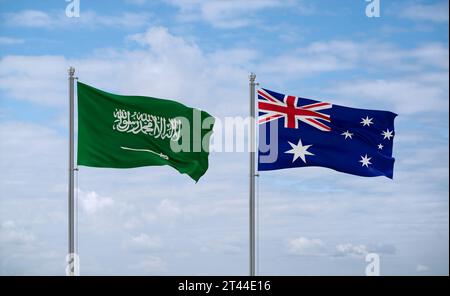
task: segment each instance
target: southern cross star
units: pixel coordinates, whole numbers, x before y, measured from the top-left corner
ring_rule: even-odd
[[[361,156],[361,160],[358,162],[361,162],[363,167],[366,166],[364,167],[369,167],[369,164],[373,164],[370,162],[371,158],[372,157],[368,157],[367,154],[363,157],[364,156]]]
[[[353,133],[350,133],[348,130],[340,135],[345,136],[345,139],[349,138],[352,139]]]
[[[313,145],[307,145],[303,146],[303,145],[300,138],[297,145],[296,145],[290,142],[288,142],[292,149],[285,152],[285,153],[289,154],[293,154],[293,161],[291,162],[295,162],[298,158],[301,158],[305,164],[306,162],[306,155],[315,155],[310,152],[306,150],[312,146]]]
[[[369,126],[369,128],[371,124],[374,124],[372,120],[373,120],[373,118],[369,118],[367,115],[366,118],[362,118],[362,121],[360,123],[364,125],[362,126]]]
[[[381,150],[385,147],[380,143],[379,145],[378,143],[378,149]]]
[[[382,132],[382,134],[384,137],[384,139],[388,139],[389,141],[393,136],[394,138],[393,131],[390,131],[388,128],[387,130]]]

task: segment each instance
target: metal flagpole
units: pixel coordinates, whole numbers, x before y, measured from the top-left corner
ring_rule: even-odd
[[[249,193],[249,230],[250,238],[249,242],[250,252],[250,276],[255,276],[255,213],[255,88],[256,84],[255,83],[256,75],[252,72],[249,77],[250,97],[250,143],[249,147],[250,151],[250,171],[249,175],[250,179]]]
[[[75,246],[75,210],[74,187],[74,174],[75,170],[74,165],[74,80],[75,68],[71,67],[68,69],[69,79],[69,176],[68,199],[68,248],[69,263],[68,275],[73,276],[75,275]]]

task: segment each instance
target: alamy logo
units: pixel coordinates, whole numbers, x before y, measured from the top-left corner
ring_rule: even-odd
[[[368,253],[365,258],[366,262],[368,262],[368,264],[365,271],[366,276],[380,276],[380,258],[378,254],[374,253]]]
[[[66,271],[66,276],[79,276],[80,274],[80,262],[78,254],[74,253],[68,253],[66,257],[66,268],[65,273]]]
[[[371,2],[366,6],[366,10],[365,12],[367,17],[371,18],[376,17],[374,18],[379,18],[380,16],[380,1],[382,0],[364,0],[367,2]]]
[[[80,0],[64,0],[69,3],[67,4],[65,12],[67,17],[71,18],[76,17],[80,17]]]

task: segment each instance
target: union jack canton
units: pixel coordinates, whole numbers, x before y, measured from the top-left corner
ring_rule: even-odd
[[[393,178],[393,169],[395,160],[392,156],[393,147],[395,113],[383,111],[359,109],[340,106],[327,103],[278,93],[265,89],[258,89],[259,126],[259,138],[258,171],[265,171],[299,167],[314,166],[330,168],[340,172],[368,177],[381,176]]]

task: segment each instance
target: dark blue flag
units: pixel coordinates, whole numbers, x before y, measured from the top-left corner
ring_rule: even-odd
[[[285,95],[264,89],[258,89],[259,125],[259,142],[258,171],[266,171],[297,167],[316,166],[329,168],[342,172],[366,177],[381,176],[393,178],[393,168],[395,159],[392,157],[394,132],[394,120],[397,114],[391,112],[350,108],[298,97]]]

